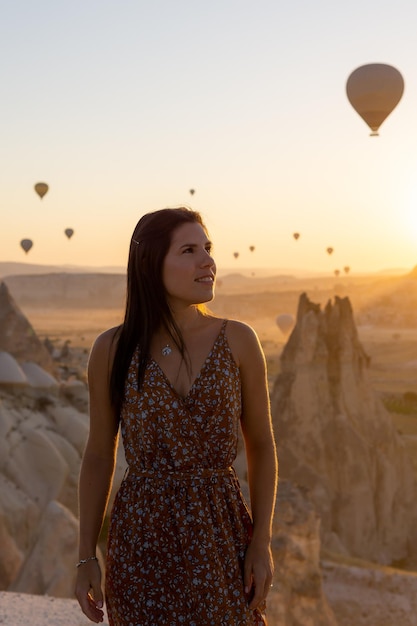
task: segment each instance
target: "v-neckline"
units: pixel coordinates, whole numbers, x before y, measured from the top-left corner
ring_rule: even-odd
[[[184,402],[191,394],[196,384],[201,377],[208,364],[217,345],[220,339],[223,335],[227,320],[223,320],[219,331],[200,369],[195,377],[192,382],[187,393],[188,394],[183,395],[179,393],[164,371],[159,363],[151,356],[149,361],[154,364],[160,372],[165,382],[170,389],[175,395],[176,397],[180,399]]]

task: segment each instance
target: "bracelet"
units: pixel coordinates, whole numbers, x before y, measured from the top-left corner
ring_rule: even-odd
[[[91,556],[85,559],[81,559],[76,565],[76,568],[79,568],[81,565],[86,563],[92,560],[94,560],[98,561],[98,558],[95,556]]]

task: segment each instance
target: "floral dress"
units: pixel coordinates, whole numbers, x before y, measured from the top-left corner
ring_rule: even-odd
[[[121,415],[121,431],[129,470],[119,489],[112,511],[108,540],[106,576],[106,604],[110,626],[252,626],[266,623],[260,612],[249,610],[243,583],[243,564],[246,549],[250,539],[251,519],[241,493],[237,477],[231,466],[236,456],[241,405],[241,386],[239,372],[226,338],[224,321],[212,349],[186,397],[180,398],[156,361],[149,359],[142,388],[138,394],[136,378],[137,352],[133,357],[127,380],[124,406]]]

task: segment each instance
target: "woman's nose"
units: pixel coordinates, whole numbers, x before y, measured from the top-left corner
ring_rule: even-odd
[[[202,265],[206,267],[210,267],[214,265],[214,259],[210,253],[206,251],[204,251],[204,255],[202,259]]]

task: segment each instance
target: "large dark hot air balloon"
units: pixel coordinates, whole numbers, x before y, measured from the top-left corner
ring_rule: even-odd
[[[294,234],[293,232],[293,237],[295,240],[299,240],[297,239],[301,236],[300,235],[298,232],[296,232]]]
[[[252,253],[255,249],[255,246],[254,245],[250,245],[252,246],[249,246],[249,249]]]
[[[327,247],[326,251],[330,256],[333,252],[333,248],[331,247]]]
[[[195,189],[190,189],[189,191],[190,195],[194,195],[195,191]]]
[[[49,187],[46,183],[42,182],[41,182],[34,184],[34,188],[36,192],[39,196],[42,199],[44,196],[48,191]]]
[[[73,236],[74,232],[75,231],[71,228],[68,228],[64,230],[65,234],[68,238],[69,239]]]
[[[236,257],[236,260],[239,256],[239,252],[234,252],[233,255],[235,259]]]
[[[371,136],[377,136],[379,128],[400,101],[404,90],[404,81],[400,72],[395,68],[389,65],[378,63],[374,63],[361,66],[354,70],[348,78],[346,85],[347,98],[353,107],[371,129]]]
[[[28,251],[29,252],[33,245],[33,241],[30,239],[22,239],[20,243],[20,245],[27,255]]]

